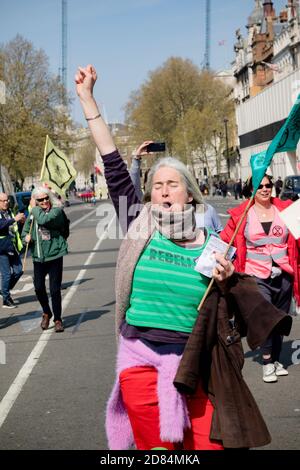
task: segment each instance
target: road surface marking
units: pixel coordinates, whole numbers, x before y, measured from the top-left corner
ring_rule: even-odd
[[[19,281],[19,282],[23,282],[32,281],[32,277],[29,275],[25,276],[22,276],[20,280]]]
[[[38,361],[50,338],[55,329],[51,328],[50,330],[47,330],[42,333],[35,346],[29,355],[27,359],[14,380],[6,394],[0,402],[0,428],[1,428],[14,404],[22,390],[26,382]],[[78,274],[75,280],[67,293],[64,297],[62,303],[62,312],[66,309],[78,287],[82,278],[83,278],[86,272],[86,269],[82,269]],[[83,266],[88,266],[91,262],[103,240],[107,237],[107,234],[116,216],[115,214],[109,223],[107,228],[101,236]],[[89,214],[78,220],[81,221],[89,215]]]
[[[31,283],[27,283],[21,288],[23,289],[16,289],[11,291],[12,294],[14,295],[27,292],[27,291],[31,290],[34,286],[32,282]]]
[[[72,229],[82,221],[89,217],[95,212],[96,212],[97,209],[94,209],[90,211],[79,219],[70,224],[70,229]]]
[[[221,217],[228,217],[231,215],[227,214],[219,213],[217,214]]]
[[[41,315],[42,311],[40,310],[41,311],[36,311],[32,313],[26,315],[25,317],[22,315],[19,316],[19,321],[24,332],[25,333],[27,333],[35,329],[40,325],[41,319]]]

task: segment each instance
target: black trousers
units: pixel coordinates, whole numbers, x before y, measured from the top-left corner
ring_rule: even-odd
[[[62,257],[46,262],[34,262],[34,284],[36,295],[41,305],[43,312],[47,314],[51,317],[53,315],[49,305],[49,301],[46,289],[45,279],[47,274],[49,274],[49,283],[53,314],[54,314],[54,321],[61,320],[62,307],[61,294],[61,290],[63,266],[63,257]]]
[[[288,313],[290,308],[293,290],[293,279],[291,275],[283,271],[281,275],[273,279],[269,278],[265,279],[255,278],[262,295],[271,303],[278,308]],[[261,351],[263,355],[271,355],[272,362],[279,361],[280,353],[281,353],[283,337],[276,333],[272,333],[261,347]]]

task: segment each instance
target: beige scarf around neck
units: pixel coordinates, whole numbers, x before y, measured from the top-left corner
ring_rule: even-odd
[[[115,282],[116,294],[116,331],[118,336],[121,322],[125,316],[126,311],[129,305],[129,301],[131,293],[134,270],[139,258],[145,247],[157,229],[157,225],[152,216],[151,211],[151,203],[147,203],[143,208],[140,214],[131,224],[125,238],[121,244],[117,261]]]

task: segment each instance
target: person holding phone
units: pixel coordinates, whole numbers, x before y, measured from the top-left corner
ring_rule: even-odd
[[[206,384],[206,377],[200,375],[194,395],[186,396],[178,391],[173,382],[186,345],[192,333],[196,319],[200,318],[197,308],[205,292],[209,279],[194,270],[195,260],[201,253],[212,234],[211,230],[196,227],[195,214],[203,209],[202,198],[198,185],[183,163],[171,157],[160,159],[149,171],[145,195],[146,205],[141,204],[125,164],[116,147],[109,129],[102,118],[93,95],[93,88],[98,76],[92,64],[85,67],[79,67],[75,77],[76,89],[86,119],[95,142],[102,157],[109,193],[126,236],[121,245],[116,268],[116,328],[118,343],[116,382],[108,402],[106,413],[106,431],[110,449],[126,449],[135,444],[136,448],[144,450],[162,447],[169,449],[210,450],[220,450],[224,448],[222,431],[215,433],[219,421],[218,416],[224,416],[235,442],[235,447],[260,446],[269,442],[270,437],[253,398],[245,384],[240,407],[234,408],[235,404],[228,406],[228,401],[233,395],[229,386],[226,399],[210,401]],[[204,338],[204,343],[217,349],[230,333],[235,344],[223,357],[229,374],[237,378],[240,385],[244,383],[241,373],[236,373],[236,364],[241,362],[234,355],[243,356],[239,335],[231,330],[228,314],[223,312],[219,333],[215,334],[218,322],[208,332],[212,340]],[[233,275],[233,265],[220,254],[216,254],[217,264],[213,274],[218,292],[224,292]],[[205,361],[208,370],[218,369],[217,361],[208,354]],[[121,214],[120,196],[126,197],[128,210]],[[245,426],[241,407],[252,424]],[[224,382],[217,389],[224,393]],[[216,318],[216,308],[209,317]]]
[[[23,240],[30,245],[32,255],[34,271],[34,285],[37,298],[39,301],[43,311],[41,325],[42,330],[48,329],[52,313],[54,316],[54,324],[55,332],[59,333],[64,331],[62,319],[62,308],[61,289],[63,269],[63,256],[67,255],[68,249],[67,241],[64,236],[66,220],[62,208],[54,206],[55,201],[54,196],[48,188],[42,186],[36,188],[32,191],[32,195],[30,203],[31,209],[31,216],[27,218],[22,233]],[[45,283],[47,273],[49,277],[50,292],[52,303],[52,311],[50,307]]]
[[[241,225],[233,244],[237,249],[234,265],[238,272],[244,272],[255,279],[261,292],[266,299],[280,309],[288,313],[293,294],[298,305],[300,305],[300,241],[296,241],[285,225],[280,217],[280,211],[290,205],[293,201],[283,201],[271,196],[273,187],[272,177],[266,174],[262,180],[255,195],[253,204],[249,210],[247,216]],[[279,377],[288,375],[288,372],[279,361],[282,347],[282,337],[278,332],[274,332],[261,347],[263,368],[263,381],[267,383],[276,382]],[[227,211],[231,216],[220,236],[225,242],[229,242],[244,211],[248,201],[244,201],[241,205]],[[252,178],[249,178],[246,190],[248,194],[252,193]]]

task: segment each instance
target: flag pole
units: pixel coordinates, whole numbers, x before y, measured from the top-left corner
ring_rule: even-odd
[[[46,141],[44,149],[44,155],[42,167],[41,171],[40,180],[41,182],[42,180],[42,179],[45,167],[46,157],[47,152],[48,144],[49,137],[47,133],[46,137]]]
[[[23,262],[22,271],[25,272],[25,267],[26,261],[29,245],[30,242],[29,241],[26,245],[26,246]],[[31,233],[33,225],[34,218],[32,214],[30,217],[31,217],[31,222],[29,231],[28,235],[31,236]]]
[[[231,247],[240,228],[251,206],[254,199],[255,194],[252,194],[244,211],[238,223],[230,241],[228,245],[224,254],[225,259]],[[212,278],[197,309],[199,313],[201,309],[213,285],[215,280]]]

